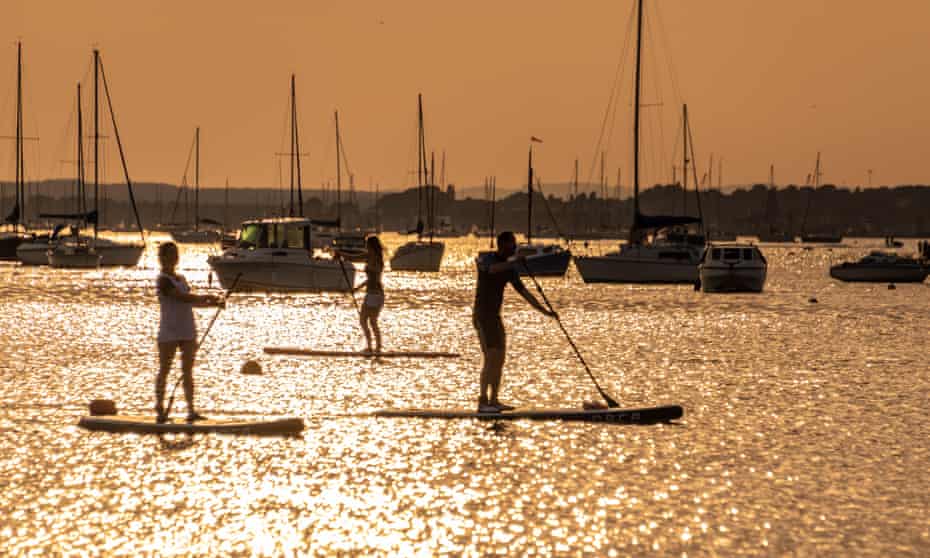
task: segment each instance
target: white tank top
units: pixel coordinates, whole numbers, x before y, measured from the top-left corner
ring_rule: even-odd
[[[196,340],[196,329],[192,304],[178,300],[170,296],[164,295],[158,288],[158,283],[163,277],[171,282],[178,293],[186,294],[190,293],[190,288],[185,278],[180,275],[173,277],[164,273],[160,273],[156,282],[160,307],[160,322],[157,341],[160,343],[165,342]]]

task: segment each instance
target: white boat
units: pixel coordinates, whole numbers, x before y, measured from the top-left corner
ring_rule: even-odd
[[[893,253],[878,251],[872,251],[857,262],[845,262],[831,267],[829,273],[832,278],[845,282],[922,283],[930,273],[930,267],[910,257],[903,257]]]
[[[238,289],[274,292],[307,291],[348,291],[355,285],[355,266],[339,260],[314,256],[311,241],[313,223],[311,219],[286,217],[245,221],[242,226],[236,246],[225,250],[221,255],[208,257],[208,262],[224,288],[231,288],[238,276]]]
[[[67,242],[63,241],[58,243],[54,248],[48,248],[47,255],[48,264],[54,268],[96,268],[101,265],[102,255],[96,251],[93,247],[83,242]]]
[[[445,247],[444,243],[435,241],[421,240],[406,243],[398,248],[394,253],[390,261],[391,271],[416,271],[435,272],[439,270],[444,253]]]
[[[703,260],[699,267],[701,289],[705,292],[762,292],[765,283],[767,274],[767,261],[757,246],[752,244],[738,243],[714,244],[708,246],[705,252]]]
[[[648,242],[622,244],[618,251],[599,256],[575,256],[575,264],[585,283],[611,282],[616,283],[694,283],[699,279],[698,268],[705,245],[703,236],[697,235],[684,236],[677,234],[669,235],[660,231],[656,237]]]

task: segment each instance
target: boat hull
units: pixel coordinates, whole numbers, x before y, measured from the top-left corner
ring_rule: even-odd
[[[52,268],[91,269],[96,268],[100,266],[102,258],[101,254],[93,251],[83,250],[49,250],[47,255],[48,263]]]
[[[287,418],[264,420],[204,420],[191,423],[169,421],[159,424],[154,417],[115,415],[101,415],[99,416],[85,416],[80,419],[78,426],[91,431],[118,433],[154,434],[177,433],[205,433],[251,435],[296,435],[304,429],[304,421],[299,418]]]
[[[571,260],[571,254],[568,250],[555,253],[528,256],[526,259],[526,266],[533,276],[544,277],[553,277],[564,276],[567,270]],[[527,271],[521,267],[518,271],[522,275],[526,275]]]
[[[720,267],[700,266],[700,274],[701,288],[703,292],[762,292],[766,281],[767,271],[765,267]]]
[[[5,233],[0,233],[0,261],[18,261],[17,252],[18,247],[29,239],[27,235],[17,232],[9,232]]]
[[[398,248],[391,259],[390,264],[392,271],[410,271],[433,272],[439,271],[445,248],[444,242],[413,241],[405,244]]]
[[[47,242],[38,242],[29,241],[21,243],[16,251],[17,258],[24,265],[36,266],[49,264],[47,251],[54,245]]]
[[[871,266],[847,263],[830,267],[830,276],[835,279],[846,282],[909,283],[923,283],[930,272],[930,267],[917,265]]]
[[[695,283],[699,278],[697,258],[663,259],[647,257],[638,257],[635,253],[631,254],[627,253],[601,256],[575,256],[575,264],[585,283]]]
[[[354,286],[356,269],[350,264],[329,259],[311,258],[305,255],[301,259],[293,256],[274,257],[239,257],[228,253],[208,258],[208,263],[216,274],[223,288],[230,289],[238,277],[237,290],[255,290],[267,292],[285,292],[348,291]]]
[[[187,230],[185,231],[173,231],[171,234],[173,240],[178,243],[199,244],[208,244],[220,242],[221,232],[214,230]]]

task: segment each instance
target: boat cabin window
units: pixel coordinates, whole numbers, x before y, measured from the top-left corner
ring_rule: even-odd
[[[254,248],[260,246],[262,235],[262,225],[255,223],[251,223],[243,226],[240,233],[239,240],[239,245],[245,248]]]
[[[751,248],[744,248],[743,251],[743,259],[749,261],[753,260],[753,249]]]
[[[724,248],[723,258],[726,260],[736,260],[740,259],[740,248]]]
[[[719,260],[721,257],[721,252],[722,252],[720,248],[713,248],[712,251],[711,256],[713,260]]]
[[[287,241],[286,248],[305,249],[303,230],[307,227],[296,226],[292,226],[287,228],[287,234],[286,239]]]

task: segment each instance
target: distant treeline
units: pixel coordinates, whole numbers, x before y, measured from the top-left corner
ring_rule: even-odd
[[[715,232],[750,235],[776,231],[789,234],[822,233],[862,236],[930,236],[930,187],[924,185],[865,188],[838,188],[829,184],[818,188],[791,186],[774,188],[760,184],[723,193],[716,190],[684,193],[678,185],[655,185],[640,194],[640,211],[649,214],[698,214],[699,205],[707,228]],[[303,215],[329,220],[341,213],[344,226],[403,231],[416,227],[418,205],[424,214],[431,203],[435,210],[437,227],[441,221],[459,231],[489,228],[490,201],[472,198],[457,199],[453,186],[444,190],[431,187],[429,197],[419,197],[416,189],[384,194],[376,199],[372,192],[341,193],[341,212],[336,212],[336,195],[333,191],[309,190],[303,192]],[[616,232],[629,228],[633,214],[632,199],[602,199],[589,192],[571,199],[535,194],[533,208],[533,227],[536,232],[567,236]],[[227,205],[225,189],[202,189],[200,193],[200,217],[228,223],[229,228],[248,218],[289,214],[291,194],[287,188],[230,188]],[[190,223],[193,219],[193,191],[166,184],[134,184],[134,192],[145,228],[172,223]],[[65,181],[48,181],[28,186],[25,217],[31,222],[39,221],[38,213],[62,213],[76,210],[72,183]],[[100,204],[100,225],[111,227],[134,225],[125,184],[103,186],[104,200]],[[525,232],[527,225],[527,193],[510,194],[495,203],[495,228]],[[0,215],[7,216],[13,207],[13,186],[4,182],[0,198]]]

